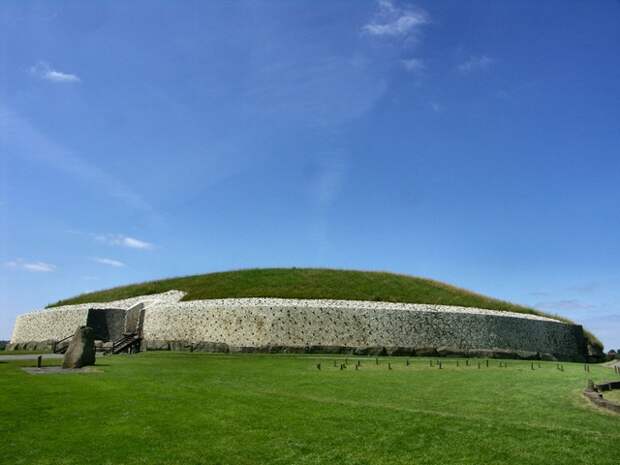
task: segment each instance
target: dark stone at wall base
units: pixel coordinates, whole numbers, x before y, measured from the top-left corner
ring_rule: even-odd
[[[228,344],[223,343],[207,342],[201,342],[193,345],[193,350],[200,352],[209,352],[224,353],[229,351]],[[166,349],[158,349],[161,350],[168,350]]]
[[[553,354],[541,352],[542,353],[539,353],[540,360],[547,361],[557,361],[557,359]]]
[[[412,348],[408,347],[386,347],[385,350],[386,354],[392,356],[400,356],[413,355],[415,352]]]
[[[166,351],[170,350],[170,345],[167,341],[155,340],[148,340],[150,341],[145,341],[146,346],[146,350],[151,351],[159,351],[163,350]]]
[[[183,341],[170,341],[169,346],[170,344],[170,350],[173,351],[179,351],[188,352],[192,351],[192,346],[190,343]]]
[[[433,356],[437,356],[438,354],[437,349],[432,347],[419,347],[421,348],[416,348],[415,351],[416,355],[426,357]]]
[[[468,351],[466,350],[456,348],[452,347],[447,347],[443,346],[436,349],[437,354],[442,357],[464,357],[468,356]]]
[[[65,354],[62,366],[64,368],[80,368],[84,366],[95,364],[95,346],[94,342],[95,334],[92,328],[86,326],[82,326],[77,329]]]
[[[517,359],[518,357],[515,351],[510,350],[496,349],[492,351],[491,358],[502,359]]]
[[[189,351],[220,353],[230,352],[235,353],[257,353],[330,354],[378,356],[386,355],[403,356],[438,357],[463,357],[559,361],[577,361],[554,354],[522,350],[488,349],[463,349],[445,346],[437,347],[431,347],[369,346],[354,347],[342,346],[307,345],[303,346],[268,345],[258,346],[233,346],[223,343],[206,341],[202,342],[147,340],[142,341],[148,351],[158,350]]]
[[[538,352],[528,351],[516,351],[516,355],[519,359],[528,360],[538,360],[539,358],[539,354]]]

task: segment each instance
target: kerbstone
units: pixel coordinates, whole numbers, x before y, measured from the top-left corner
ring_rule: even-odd
[[[62,367],[65,368],[80,368],[86,366],[95,364],[95,333],[92,328],[85,326],[81,326],[76,331],[64,356]]]

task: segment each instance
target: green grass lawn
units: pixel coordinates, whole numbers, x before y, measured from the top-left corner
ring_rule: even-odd
[[[408,368],[404,358],[382,358],[378,367],[373,359],[363,358],[361,370],[354,370],[352,357],[346,370],[333,367],[334,357],[239,354],[146,353],[133,356],[100,357],[97,361],[102,373],[35,376],[22,372],[18,366],[34,362],[0,362],[0,464],[232,464],[460,464],[560,465],[580,464],[619,464],[620,417],[594,409],[581,395],[587,377],[582,365],[565,363],[563,372],[549,361],[532,371],[528,361],[508,361],[508,368],[498,368],[499,361],[491,359],[489,368],[478,369],[475,359],[468,368],[462,358],[457,369],[455,360],[443,359],[443,369],[428,367],[429,359],[412,358]],[[589,376],[596,381],[615,378],[611,369],[594,365]]]
[[[453,305],[512,311],[524,313],[538,313],[534,309],[491,298],[433,280],[385,272],[373,272],[349,270],[294,268],[274,268],[272,269],[251,269],[207,274],[168,279],[125,286],[85,294],[57,302],[51,306],[91,302],[104,302],[174,290],[180,290],[188,293],[183,300],[253,297],[270,297],[285,298],[363,300]]]
[[[620,404],[620,390],[611,390],[613,391],[608,391],[603,393],[604,398],[616,403]]]

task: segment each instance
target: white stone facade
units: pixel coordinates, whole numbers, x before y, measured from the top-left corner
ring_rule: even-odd
[[[188,346],[211,343],[233,350],[268,350],[279,348],[286,350],[323,348],[327,351],[348,349],[362,351],[368,348],[385,348],[389,351],[408,353],[436,350],[452,353],[510,353],[522,356],[543,356],[569,360],[583,359],[585,341],[581,327],[540,316],[463,307],[357,301],[281,299],[264,298],[220,299],[183,302],[183,292],[171,291],[166,293],[101,304],[95,303],[58,307],[17,317],[12,343],[62,338],[71,333],[84,319],[87,308],[128,308],[139,301],[145,304],[143,336],[147,344],[182,343]]]

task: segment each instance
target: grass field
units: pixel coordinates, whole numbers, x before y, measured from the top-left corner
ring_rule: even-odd
[[[385,272],[371,272],[348,270],[291,268],[277,268],[275,269],[253,269],[215,273],[153,281],[89,293],[57,302],[52,306],[91,302],[105,302],[143,295],[159,293],[174,289],[187,292],[184,300],[212,299],[219,298],[264,297],[315,299],[369,300],[374,301],[422,303],[467,306],[527,313],[537,313],[534,309],[487,297],[433,280]]]
[[[604,393],[603,392],[603,397],[611,401],[618,403],[620,403],[620,390],[614,390],[612,391],[608,391]]]
[[[620,443],[620,417],[594,409],[580,394],[587,378],[582,364],[563,364],[564,372],[557,369],[555,363],[543,362],[532,371],[530,362],[509,360],[507,368],[500,368],[496,359],[478,369],[476,359],[465,367],[465,360],[442,359],[443,369],[429,367],[429,359],[413,358],[407,368],[404,358],[381,358],[379,366],[370,358],[349,358],[348,369],[338,369],[344,358],[276,355],[219,355],[180,353],[148,353],[131,356],[103,357],[97,360],[102,373],[35,376],[22,372],[18,366],[34,362],[0,362],[0,462],[8,464],[235,464],[499,464],[522,465],[618,464],[618,447]],[[611,369],[592,365],[589,376],[596,381],[615,378]],[[363,360],[360,370],[354,370],[354,360]]]

